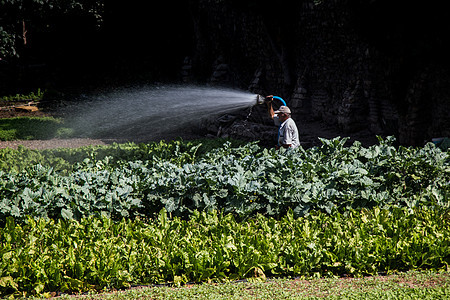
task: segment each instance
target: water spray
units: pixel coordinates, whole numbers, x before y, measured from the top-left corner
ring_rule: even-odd
[[[207,120],[216,118],[221,115],[244,110],[255,106],[255,94],[250,92],[226,88],[183,85],[160,85],[156,86],[140,86],[114,89],[108,92],[85,96],[79,101],[74,101],[74,105],[63,108],[61,112],[66,115],[66,122],[81,136],[108,139],[129,139],[139,137],[140,140],[151,140],[166,139],[190,132],[202,126]],[[266,97],[261,96],[262,101]]]

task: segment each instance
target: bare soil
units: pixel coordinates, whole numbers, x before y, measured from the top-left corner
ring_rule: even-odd
[[[109,144],[101,140],[84,138],[75,138],[71,139],[61,139],[39,140],[29,140],[7,141],[0,141],[0,148],[11,148],[16,149],[20,145],[30,149],[36,149],[40,150],[44,149],[65,148],[76,148],[80,147],[94,145],[92,146],[99,145],[105,145]]]

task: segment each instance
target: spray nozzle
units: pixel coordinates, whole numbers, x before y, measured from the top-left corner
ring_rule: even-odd
[[[261,104],[265,103],[266,99],[265,97],[261,95],[257,95],[256,98],[256,102],[257,104]]]
[[[264,97],[261,95],[257,95],[256,100],[257,104],[263,104],[265,101],[265,97]]]

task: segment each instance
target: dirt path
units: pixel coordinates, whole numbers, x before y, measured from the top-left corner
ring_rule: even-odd
[[[104,145],[110,144],[113,142],[106,142],[102,140],[85,138],[74,138],[72,139],[61,139],[39,140],[27,140],[5,141],[0,141],[0,149],[5,148],[11,148],[16,149],[20,145],[30,149],[36,149],[40,150],[44,149],[65,148],[76,148],[85,146],[89,146]]]

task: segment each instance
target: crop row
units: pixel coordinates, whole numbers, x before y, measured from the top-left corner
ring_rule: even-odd
[[[162,141],[150,143],[142,143],[138,144],[132,143],[115,144],[103,146],[88,146],[77,148],[64,148],[37,150],[27,148],[23,146],[19,145],[17,149],[8,148],[0,149],[0,170],[7,173],[14,172],[20,172],[32,166],[39,164],[46,167],[50,167],[56,172],[63,175],[74,171],[77,165],[87,159],[94,161],[99,161],[109,157],[109,163],[110,167],[116,166],[123,162],[141,160],[167,160],[176,164],[181,164],[193,162],[196,158],[201,156],[213,149],[222,147],[223,143],[229,142],[232,147],[237,147],[245,143],[236,140],[216,139],[203,139],[191,141],[184,141],[180,139],[167,142]]]
[[[444,152],[430,144],[422,148],[395,148],[390,141],[383,141],[378,145],[366,148],[355,142],[351,147],[344,147],[345,139],[324,140],[321,147],[280,152],[262,149],[253,143],[238,147],[231,147],[228,143],[196,157],[199,144],[188,151],[157,152],[167,154],[142,156],[142,160],[122,159],[106,156],[101,160],[86,158],[71,169],[58,171],[49,166],[37,165],[25,168],[19,172],[0,172],[0,221],[11,215],[18,221],[25,220],[26,216],[56,218],[79,219],[91,216],[106,216],[116,219],[139,216],[152,217],[164,208],[173,216],[184,216],[194,210],[216,210],[226,213],[232,213],[243,218],[259,213],[269,216],[281,216],[292,208],[296,216],[303,216],[316,209],[330,213],[334,210],[344,211],[351,208],[402,206],[411,208],[429,206],[449,207],[450,191],[450,165],[449,152]]]
[[[306,217],[296,219],[291,211],[278,220],[260,215],[239,223],[232,214],[194,212],[188,220],[177,218],[170,219],[163,209],[156,219],[145,222],[138,219],[115,222],[107,218],[89,218],[79,220],[62,220],[28,219],[25,223],[17,224],[12,217],[8,218],[5,227],[0,229],[0,295],[40,293],[47,291],[71,292],[126,287],[134,285],[172,282],[178,284],[189,282],[222,281],[250,278],[263,279],[267,276],[325,276],[344,275],[357,276],[416,269],[430,269],[449,270],[450,216],[444,210],[394,208],[390,210],[376,208],[369,210],[350,210],[343,214],[337,213],[330,214],[315,212]]]

